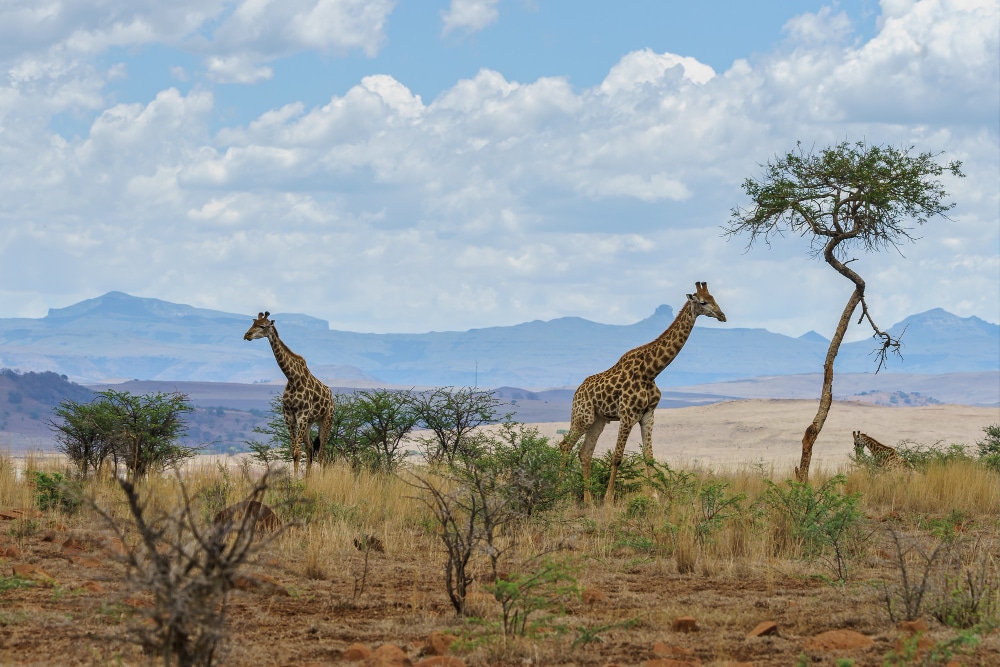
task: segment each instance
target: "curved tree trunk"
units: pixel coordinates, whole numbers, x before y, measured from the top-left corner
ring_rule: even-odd
[[[813,445],[823,427],[832,403],[832,387],[834,371],[834,362],[854,311],[863,298],[863,287],[856,287],[842,313],[839,323],[830,343],[824,365],[824,375],[820,401],[818,409],[813,421],[807,428],[802,439],[802,452],[799,466],[795,470],[796,477],[799,482],[808,482],[809,470]]]

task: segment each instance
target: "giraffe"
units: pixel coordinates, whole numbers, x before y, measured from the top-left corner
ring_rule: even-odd
[[[695,294],[688,294],[686,302],[671,325],[654,341],[626,352],[610,369],[586,378],[573,395],[570,430],[560,445],[565,463],[572,449],[581,436],[586,436],[578,454],[582,463],[585,503],[592,504],[589,484],[592,457],[598,438],[609,421],[620,421],[620,429],[612,460],[611,474],[605,498],[613,503],[613,493],[618,467],[622,459],[628,435],[638,421],[641,430],[643,455],[646,460],[647,483],[652,483],[652,433],[654,413],[662,394],[655,382],[656,377],[669,365],[680,351],[690,335],[697,317],[704,314],[725,323],[726,317],[704,282],[697,282]]]
[[[306,471],[308,475],[315,453],[322,455],[332,424],[334,406],[331,390],[310,372],[304,358],[291,351],[280,339],[273,320],[268,319],[270,312],[260,313],[244,336],[247,341],[266,337],[269,341],[276,360],[287,381],[282,398],[282,409],[291,440],[294,474],[297,479],[302,446],[305,442],[307,456]],[[319,426],[319,436],[310,443],[309,432],[313,423]]]
[[[895,449],[879,442],[870,436],[859,431],[852,432],[856,455],[860,457],[863,453],[865,448],[867,447],[876,463],[881,467],[889,468],[894,467],[903,467],[906,465]]]

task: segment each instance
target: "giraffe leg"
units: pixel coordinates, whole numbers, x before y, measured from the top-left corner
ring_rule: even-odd
[[[612,458],[611,470],[608,485],[605,496],[605,503],[614,504],[614,489],[618,468],[621,463],[629,434],[635,422],[632,420],[627,421],[623,418],[620,425],[620,429],[615,449]]]
[[[318,443],[318,448],[317,457],[321,465],[324,463],[326,455],[326,446],[332,429],[333,413],[332,406],[323,416],[319,424]]]
[[[639,422],[642,439],[642,451],[646,466],[647,485],[653,498],[658,499],[658,494],[652,484],[653,470],[652,435],[654,416],[654,410],[650,408],[641,418]]]
[[[311,424],[307,417],[300,417],[297,421],[297,436],[293,448],[293,458],[297,464],[304,447],[306,454],[305,476],[309,476],[312,460]]]
[[[586,430],[584,442],[580,449],[579,456],[581,463],[583,477],[584,501],[587,505],[592,505],[593,502],[590,490],[590,477],[592,457],[599,437],[601,433],[607,424],[607,420],[600,417],[595,417],[593,421]]]
[[[284,415],[289,435],[290,441],[293,464],[294,478],[298,479],[298,471],[300,455],[297,424],[294,414],[286,410]]]

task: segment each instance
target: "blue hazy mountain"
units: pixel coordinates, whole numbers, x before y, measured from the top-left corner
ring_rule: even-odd
[[[646,319],[629,325],[608,325],[573,317],[457,332],[434,332],[418,334],[369,334],[330,330],[327,321],[301,314],[272,314],[284,342],[306,358],[315,375],[341,385],[378,382],[401,385],[512,386],[539,388],[577,385],[585,376],[609,367],[628,349],[653,340],[673,321],[674,311],[664,304]],[[112,292],[65,308],[53,309],[43,318],[0,318],[0,366],[27,371],[52,371],[84,384],[116,379],[237,382],[282,379],[266,341],[245,342],[241,337],[251,323],[252,314],[234,314]],[[661,386],[678,386],[756,377],[820,372],[829,341],[813,331],[796,338],[759,329],[698,326],[679,356],[658,381]],[[1000,370],[1000,326],[974,317],[960,318],[939,308],[906,318],[889,330],[894,336],[903,333],[903,359],[890,358],[888,372],[927,374]],[[843,344],[836,364],[839,372],[874,372],[873,340]]]

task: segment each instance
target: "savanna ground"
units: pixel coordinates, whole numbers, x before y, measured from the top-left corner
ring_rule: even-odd
[[[416,664],[428,635],[437,630],[460,637],[448,653],[470,665],[640,665],[660,658],[701,664],[820,665],[948,664],[1000,666],[1000,473],[969,456],[938,456],[919,470],[880,471],[840,459],[824,468],[820,441],[809,494],[789,483],[791,465],[763,465],[757,455],[733,457],[728,465],[678,463],[660,482],[655,500],[638,484],[627,487],[616,503],[585,507],[569,498],[509,525],[493,546],[501,579],[520,583],[521,602],[508,607],[531,611],[526,627],[505,633],[501,607],[491,591],[490,549],[479,543],[467,567],[473,579],[464,616],[457,615],[446,589],[442,527],[421,497],[421,480],[448,485],[425,468],[392,475],[372,475],[339,465],[317,468],[304,483],[275,477],[265,500],[293,525],[253,557],[227,601],[225,642],[215,661],[226,665],[302,665],[338,663],[351,643],[399,645]],[[151,661],[130,639],[134,629],[148,625],[153,599],[127,581],[119,553],[133,547],[134,530],[120,544],[92,508],[38,510],[37,488],[8,456],[0,466],[0,556],[0,664],[146,664]],[[182,479],[207,522],[218,510],[246,496],[261,468],[235,462],[229,466],[189,464]],[[128,514],[122,491],[109,479],[88,481],[84,493],[126,527]],[[140,493],[150,509],[182,505],[178,479],[170,474],[143,482]],[[821,632],[850,629],[872,640],[862,648],[829,650],[809,641]],[[865,408],[873,422],[887,429],[888,419],[906,419],[904,410]],[[37,458],[20,462],[23,470],[64,471],[63,461]],[[929,629],[914,638],[896,625],[905,616],[922,619]],[[697,620],[696,632],[674,630],[674,620],[687,615]],[[747,637],[763,620],[776,623],[776,634]],[[528,578],[544,570],[553,577],[532,585]],[[754,436],[736,425],[733,443]],[[34,572],[15,577],[14,567],[33,564]],[[936,443],[941,438],[910,435],[911,442]],[[782,510],[782,502],[803,509],[803,513]],[[962,441],[974,455],[975,437]],[[694,435],[683,451],[694,453]],[[973,428],[979,438],[987,420]],[[671,417],[657,418],[661,430]]]

